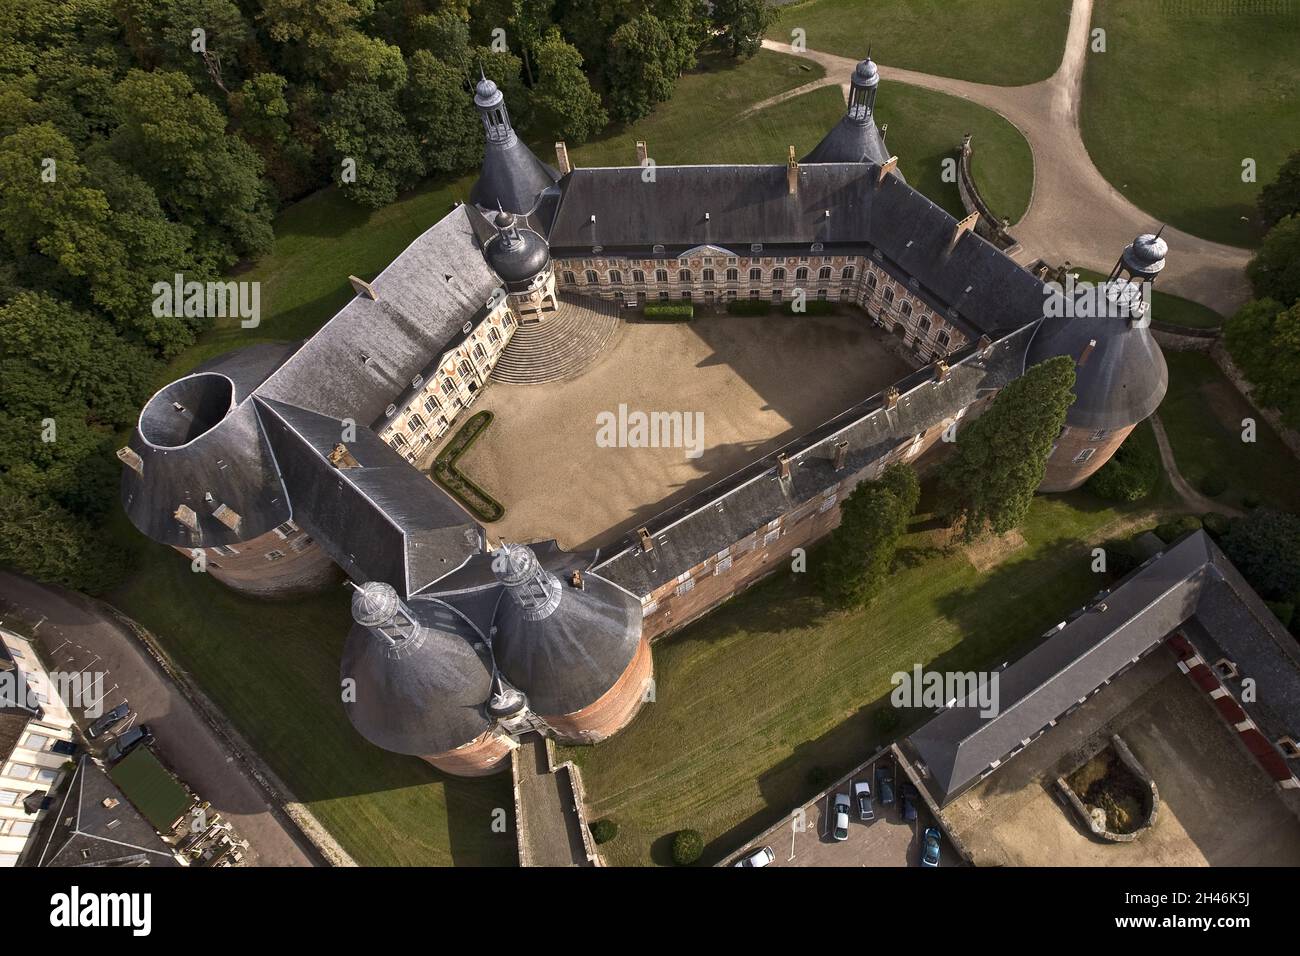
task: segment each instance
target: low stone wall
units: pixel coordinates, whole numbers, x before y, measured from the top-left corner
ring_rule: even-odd
[[[1007,255],[1011,255],[1020,249],[1020,244],[1007,230],[1008,221],[997,216],[980,194],[974,179],[971,164],[973,151],[971,134],[965,134],[959,153],[957,185],[963,205],[967,213],[978,212],[980,217],[976,228],[977,234],[991,242]]]
[[[1300,458],[1300,433],[1284,424],[1278,410],[1264,408],[1255,399],[1253,394],[1254,388],[1234,362],[1221,341],[1217,341],[1210,351],[1210,355],[1224,374],[1244,398],[1252,404],[1272,427],[1284,443],[1296,456]]]
[[[593,866],[606,866],[597,849],[591,834],[585,807],[585,790],[578,767],[571,761],[556,763],[555,742],[547,737],[545,744],[548,765],[553,773],[559,773],[565,776],[571,790],[585,853],[588,860]]]
[[[1056,780],[1057,787],[1088,829],[1097,837],[1108,842],[1132,842],[1155,825],[1158,816],[1159,802],[1158,789],[1153,778],[1137,760],[1125,743],[1118,735],[1111,735],[1110,746],[1123,766],[1149,789],[1150,809],[1146,820],[1131,833],[1116,833],[1107,829],[1096,820],[1063,776],[1058,776]]]

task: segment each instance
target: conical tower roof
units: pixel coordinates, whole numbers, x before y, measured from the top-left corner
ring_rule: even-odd
[[[802,163],[833,163],[866,162],[881,165],[890,157],[874,120],[874,102],[879,80],[879,71],[869,55],[855,67],[851,78],[849,101],[844,115],[813,150],[802,159]]]
[[[474,101],[485,127],[486,140],[484,158],[480,176],[471,189],[470,198],[480,208],[489,210],[499,208],[521,215],[531,212],[537,205],[544,190],[554,185],[560,178],[558,171],[540,161],[516,134],[511,124],[503,94],[491,79],[483,75],[476,87]]]

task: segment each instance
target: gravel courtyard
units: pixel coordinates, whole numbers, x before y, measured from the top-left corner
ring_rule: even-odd
[[[488,527],[489,536],[524,541],[556,537],[566,549],[605,546],[670,504],[695,493],[903,377],[911,369],[898,355],[897,341],[871,326],[866,316],[856,312],[824,317],[704,315],[689,323],[625,322],[614,344],[582,376],[570,381],[524,387],[491,382],[474,408],[494,411],[497,420],[460,461],[460,468],[505,504],[506,517]],[[680,412],[693,422],[698,411],[703,425],[698,457],[688,457],[688,447],[598,447],[599,415],[618,416],[620,404],[632,412]]]

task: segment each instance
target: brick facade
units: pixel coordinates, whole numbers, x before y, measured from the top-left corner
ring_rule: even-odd
[[[596,743],[618,732],[634,718],[645,701],[645,690],[653,675],[653,659],[647,634],[643,633],[636,652],[623,673],[610,689],[595,702],[582,710],[560,716],[542,716],[560,741],[571,743]]]
[[[493,731],[487,731],[475,740],[456,749],[445,753],[426,756],[422,758],[440,771],[462,777],[476,777],[489,775],[508,768],[510,753],[519,745],[510,738]]]
[[[1094,430],[1066,426],[1062,431],[1048,458],[1045,477],[1039,491],[1049,493],[1069,491],[1079,487],[1094,473],[1105,464],[1136,426],[1110,430]]]
[[[313,538],[290,520],[267,533],[239,544],[202,549],[207,572],[223,584],[235,590],[252,595],[284,597],[319,590],[337,580],[340,573],[333,561]],[[194,550],[179,547],[175,549],[192,562],[195,558]]]

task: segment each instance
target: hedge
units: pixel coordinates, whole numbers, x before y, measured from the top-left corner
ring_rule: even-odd
[[[456,468],[458,460],[465,454],[493,420],[493,412],[483,410],[472,416],[457,432],[435,459],[433,473],[435,481],[479,519],[490,523],[501,520],[505,512],[504,507],[494,498]]]
[[[738,299],[727,303],[727,312],[732,315],[743,316],[760,316],[769,314],[771,310],[771,303],[763,299]]]
[[[1159,459],[1154,449],[1136,434],[1125,441],[1110,460],[1089,479],[1086,488],[1098,497],[1108,501],[1133,502],[1146,497],[1153,491],[1159,479],[1161,470]]]
[[[656,304],[646,305],[642,310],[644,318],[651,320],[688,321],[694,318],[694,308],[692,304],[683,303],[679,304]]]

